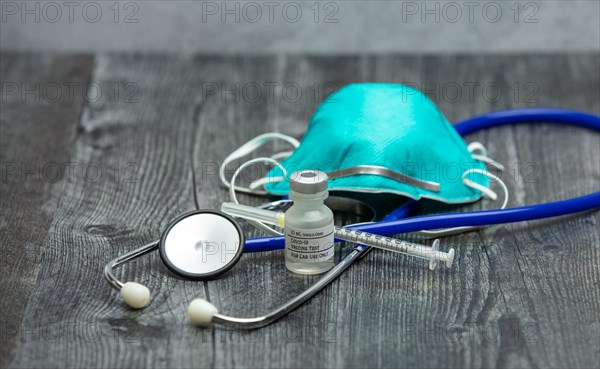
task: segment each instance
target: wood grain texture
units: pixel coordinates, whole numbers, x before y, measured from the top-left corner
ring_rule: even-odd
[[[215,282],[188,282],[172,277],[161,265],[157,254],[129,263],[119,272],[122,278],[147,284],[153,295],[152,305],[141,312],[128,309],[101,276],[103,265],[113,257],[157,237],[168,222],[182,212],[198,208],[216,208],[229,197],[215,172],[227,154],[261,132],[279,131],[300,138],[312,113],[324,96],[347,83],[373,81],[408,83],[425,90],[451,121],[494,110],[523,106],[558,106],[600,113],[600,58],[596,55],[433,56],[356,56],[334,57],[292,56],[236,57],[202,56],[182,58],[153,55],[98,55],[94,60],[92,80],[104,93],[99,98],[53,108],[57,118],[31,113],[42,107],[2,103],[2,162],[20,155],[42,161],[65,160],[103,169],[99,179],[81,173],[74,180],[36,186],[33,198],[16,182],[2,182],[2,249],[9,257],[2,262],[3,327],[12,325],[18,329],[2,332],[2,366],[28,367],[595,367],[600,355],[600,324],[598,212],[543,221],[504,225],[443,239],[442,247],[457,249],[455,266],[430,272],[421,261],[376,250],[309,302],[274,325],[246,333],[190,326],[184,313],[192,297],[207,297],[225,313],[238,316],[260,315],[305,289],[316,277],[295,277],[286,272],[281,252],[245,255],[234,269]],[[545,124],[495,128],[466,137],[486,144],[490,156],[508,166],[502,176],[510,191],[509,207],[561,199],[600,190],[600,136],[581,129]],[[3,57],[2,79],[43,79],[51,72],[64,79],[85,78],[92,59],[84,57],[40,58],[26,55]],[[486,201],[454,208],[424,202],[422,213],[496,207],[496,203]],[[285,144],[270,144],[256,155],[285,149]],[[239,195],[242,203],[259,204],[266,199]],[[40,131],[40,124],[62,120],[66,120]],[[248,237],[259,233],[244,224]]]
[[[59,200],[52,194],[61,184],[69,157],[70,148],[75,137],[84,101],[82,91],[91,76],[93,58],[88,56],[64,57],[40,56],[27,56],[7,54],[2,56],[0,75],[2,86],[2,99],[0,113],[0,153],[1,170],[0,199],[0,250],[3,256],[0,260],[0,281],[2,298],[0,303],[2,340],[0,347],[0,367],[7,367],[10,363],[14,349],[18,343],[21,322],[32,291],[36,286],[42,259],[43,245],[47,237]],[[63,82],[72,83],[72,96],[56,94],[55,85],[64,90]]]

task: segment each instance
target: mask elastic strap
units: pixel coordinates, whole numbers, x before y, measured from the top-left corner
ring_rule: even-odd
[[[225,158],[220,168],[219,172],[220,180],[226,187],[231,189],[231,184],[225,177],[225,169],[228,164],[238,159],[248,155],[255,151],[266,143],[270,142],[277,139],[284,140],[296,148],[300,145],[299,141],[292,137],[278,133],[273,132],[271,133],[267,133],[257,136],[241,146]],[[235,186],[235,190],[245,193],[259,195],[268,195],[266,191],[257,190],[257,186],[244,187],[242,186]],[[272,158],[259,158],[263,161],[269,159],[276,163],[280,158],[284,158],[290,155],[294,151],[287,151],[274,154]]]
[[[285,176],[280,176],[276,177],[266,177],[258,179],[250,183],[249,187],[251,190],[255,190],[255,189],[263,186],[268,183],[275,182],[279,182],[285,180]]]
[[[464,172],[462,176],[462,182],[467,186],[480,191],[487,197],[494,201],[497,200],[498,196],[493,190],[467,178],[468,175],[472,173],[476,173],[484,175],[498,182],[502,188],[504,195],[504,200],[500,209],[505,209],[507,205],[509,197],[509,192],[504,182],[498,177],[490,173],[489,171],[481,169],[471,169]],[[484,228],[483,226],[469,226],[465,227],[458,227],[436,230],[427,230],[415,232],[414,233],[421,236],[430,237],[439,237],[448,236]]]
[[[250,160],[242,164],[234,173],[231,179],[231,184],[229,187],[230,200],[238,205],[239,203],[235,192],[237,188],[235,185],[235,182],[239,173],[247,167],[254,164],[259,163],[269,163],[274,165],[280,168],[285,177],[287,173],[285,169],[280,163],[275,160],[271,158],[263,157]],[[272,228],[261,222],[252,220],[246,220],[247,222],[271,235],[282,235],[284,234]]]
[[[471,157],[476,160],[478,160],[494,167],[500,171],[504,171],[504,166],[500,163],[494,160],[487,156],[487,150],[484,145],[480,142],[474,141],[467,146],[467,150],[472,154]]]

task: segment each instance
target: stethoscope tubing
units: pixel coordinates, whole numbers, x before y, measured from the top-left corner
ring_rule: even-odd
[[[504,125],[524,123],[557,123],[586,128],[600,132],[600,117],[593,114],[583,112],[564,109],[550,108],[524,108],[520,109],[511,109],[487,113],[469,118],[459,122],[453,126],[462,137],[480,130]]]
[[[497,210],[491,210],[421,216],[354,226],[350,228],[386,236],[404,233],[435,229],[468,226],[480,226],[533,220],[566,215],[600,208],[600,191],[591,194],[561,201]],[[587,113],[562,109],[543,108],[504,110],[502,111],[484,114],[460,122],[454,126],[458,133],[463,136],[479,130],[508,124],[540,122],[559,123],[567,124],[600,131],[600,117]],[[257,252],[284,249],[284,237],[262,237],[246,239],[245,252]],[[407,208],[417,202],[409,199],[398,211],[402,213],[403,209]]]

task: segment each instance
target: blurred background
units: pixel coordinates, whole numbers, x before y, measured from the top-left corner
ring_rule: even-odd
[[[465,52],[513,52],[600,51],[600,2],[595,0],[557,1],[394,1],[345,0],[341,1],[208,1],[161,0],[153,1],[2,1],[0,47],[4,51],[99,52],[148,52],[188,54],[203,53],[257,54],[264,53],[308,53]]]

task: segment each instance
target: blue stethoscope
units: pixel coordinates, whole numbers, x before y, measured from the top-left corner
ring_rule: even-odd
[[[149,289],[135,282],[121,282],[113,274],[114,268],[136,258],[158,249],[164,265],[172,272],[184,278],[198,280],[210,279],[227,271],[239,260],[243,252],[260,252],[284,249],[284,237],[266,237],[245,239],[239,225],[228,215],[213,210],[202,210],[185,214],[171,222],[161,239],[148,244],[112,260],[105,268],[105,275],[110,284],[120,292],[124,300],[132,307],[139,308],[146,306],[150,298]],[[600,209],[600,191],[591,194],[566,200],[506,209],[408,217],[417,207],[418,201],[408,200],[378,222],[355,225],[348,228],[384,236],[444,228],[482,226],[547,218]],[[200,324],[212,323],[246,329],[258,328],[274,322],[308,300],[340,275],[351,265],[369,252],[372,248],[357,244],[341,261],[309,288],[281,306],[265,315],[252,318],[239,318],[220,314],[217,308],[208,301],[200,299],[193,300],[188,309],[188,315],[193,322]],[[600,131],[600,117],[592,114],[560,109],[536,108],[532,109],[517,109],[484,114],[460,122],[453,126],[460,135],[464,136],[479,130],[508,124],[527,123],[561,123]],[[204,263],[201,267],[196,265],[187,265],[188,259],[185,254],[180,252],[180,245],[193,228],[194,237],[202,239],[226,235],[240,245],[225,262]]]

